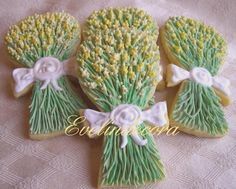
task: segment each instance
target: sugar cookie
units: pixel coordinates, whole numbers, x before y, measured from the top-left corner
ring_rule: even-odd
[[[225,135],[228,130],[228,126],[224,116],[221,104],[225,105],[229,104],[230,100],[229,81],[218,74],[219,69],[223,62],[226,52],[226,44],[224,40],[213,28],[206,25],[201,22],[189,18],[181,17],[172,17],[167,21],[165,25],[161,30],[161,40],[165,51],[171,63],[167,67],[167,86],[171,87],[180,84],[179,90],[173,103],[170,112],[170,122],[172,126],[179,126],[179,129],[187,133],[198,136],[213,137],[219,137]]]
[[[31,139],[43,139],[57,135],[64,134],[64,129],[68,126],[67,117],[75,113],[81,108],[86,107],[83,101],[76,93],[72,87],[66,75],[71,75],[73,68],[73,61],[71,58],[76,50],[76,48],[80,41],[80,28],[78,23],[75,18],[68,14],[63,12],[57,12],[53,13],[48,13],[40,15],[37,14],[26,18],[15,25],[10,27],[10,29],[6,36],[6,45],[9,54],[16,64],[22,67],[13,70],[14,88],[14,93],[16,97],[19,97],[26,93],[33,85],[33,90],[30,107],[30,117],[29,121],[30,129],[29,134]]]
[[[102,126],[112,121],[114,123],[109,125],[112,129],[119,128],[124,133],[117,135],[113,131],[110,136],[105,135],[103,147],[102,160],[99,177],[99,187],[112,186],[135,186],[164,179],[164,170],[152,136],[146,128],[151,125],[154,127],[164,127],[168,126],[166,103],[162,102],[149,106],[149,102],[152,101],[156,86],[158,82],[159,51],[154,38],[139,30],[121,27],[105,31],[97,31],[95,35],[88,36],[81,46],[78,54],[79,72],[79,80],[83,90],[101,112],[89,109],[81,110],[81,114],[87,118],[85,125],[93,128],[95,136],[101,130]],[[145,134],[141,136],[141,130],[145,130]],[[133,132],[127,133],[130,128]]]

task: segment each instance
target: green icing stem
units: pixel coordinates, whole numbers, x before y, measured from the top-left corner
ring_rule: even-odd
[[[178,96],[172,115],[172,119],[177,123],[188,129],[191,129],[210,134],[212,136],[219,136],[223,135],[228,131],[228,127],[226,122],[220,101],[219,97],[215,93],[213,89],[202,85],[190,80],[186,80],[182,85],[184,85],[183,88]]]
[[[166,23],[164,33],[164,39],[168,49],[172,56],[174,62],[189,71],[196,67],[205,67],[211,74],[212,76],[216,76],[226,53],[226,44],[223,38],[211,27],[207,26],[202,23],[192,19],[183,17],[172,17]],[[171,121],[178,126],[183,127],[183,131],[195,134],[201,136],[222,136],[227,132],[228,128],[219,98],[212,87],[207,87],[193,81],[187,80],[182,83],[181,90],[178,95],[171,114]]]
[[[155,101],[153,97],[156,86],[152,83],[157,77],[150,74],[150,70],[158,70],[157,65],[159,62],[159,52],[154,38],[136,30],[124,30],[124,28],[119,29],[97,34],[96,37],[101,37],[101,43],[96,42],[91,35],[85,40],[81,46],[81,50],[78,55],[78,61],[81,66],[82,71],[86,70],[89,73],[83,77],[82,74],[79,74],[80,82],[86,93],[93,101],[99,109],[105,112],[111,112],[112,109],[121,104],[133,104],[138,106],[142,109],[146,108]],[[143,137],[148,139],[148,144],[144,146],[138,146],[129,136],[127,146],[123,149],[120,148],[120,136],[116,136],[114,133],[109,136],[105,135],[104,140],[99,182],[100,186],[137,186],[143,184],[160,180],[164,178],[164,171],[159,154],[151,134],[148,133]],[[124,41],[129,35],[133,38],[130,44],[122,50],[117,49],[118,44],[123,43],[126,45]],[[111,62],[111,55],[118,54],[122,57],[126,52],[129,58],[124,62],[121,57],[114,63]],[[106,50],[107,43],[103,39],[109,36],[114,37],[114,43],[108,46],[112,49]],[[109,71],[109,76],[105,77],[104,72],[95,70],[97,64],[101,66]],[[102,54],[93,55],[97,46],[102,48]],[[132,57],[130,51],[135,48],[138,52],[136,56]],[[121,67],[128,66],[128,73],[123,73]],[[113,34],[118,31],[122,32],[121,37],[118,38]],[[132,79],[129,75],[132,69],[135,73],[135,78]],[[97,86],[92,88],[87,85],[95,81]],[[102,77],[102,82],[96,82],[97,76]],[[85,50],[91,56],[84,59]],[[115,64],[115,71],[110,70],[111,64]],[[128,92],[122,93],[122,85],[126,88]],[[142,69],[138,71],[137,65],[143,64]],[[141,124],[139,128],[145,128],[145,124]],[[150,52],[149,56],[145,56],[146,52]],[[102,59],[103,63],[95,62]],[[139,89],[137,82],[140,82]],[[149,65],[154,65],[149,69]],[[141,36],[140,40],[137,36]],[[106,88],[105,91],[102,86]]]
[[[61,62],[70,58],[75,52],[80,40],[80,28],[76,19],[70,15],[64,12],[54,12],[52,13],[47,13],[40,15],[36,14],[26,18],[15,25],[11,26],[5,38],[8,52],[15,61],[25,67],[33,68],[34,65],[40,58],[50,56],[54,57],[61,61]],[[49,85],[46,89],[42,90],[40,88],[42,82],[38,81],[34,83],[34,87],[32,97],[32,101],[30,107],[30,135],[39,135],[38,139],[40,139],[40,135],[47,134],[54,132],[59,134],[68,126],[66,121],[69,116],[77,112],[80,108],[84,108],[86,107],[82,100],[71,87],[71,86],[65,75],[58,80],[59,86],[64,90],[60,91],[57,91]]]
[[[81,99],[72,88],[70,83],[68,79],[64,76],[58,80],[59,86],[64,90],[60,91],[57,91],[49,85],[46,89],[42,90],[40,89],[42,82],[38,81],[35,83],[32,96],[32,101],[30,107],[30,134],[45,134],[62,131],[68,126],[67,119],[69,116],[74,114],[78,112],[79,108],[85,108],[85,105]]]
[[[145,146],[141,147],[137,145],[132,141],[131,137],[128,137],[128,142],[127,146],[123,149],[120,148],[120,137],[114,134],[104,137],[104,142],[102,158],[102,175],[100,179],[100,183],[104,186],[122,185],[127,186],[133,185],[137,186],[143,184],[160,180],[164,178],[163,166],[160,160],[160,157],[155,145],[153,138],[148,132],[145,137],[149,141]],[[141,124],[139,128],[143,129],[145,128],[145,124]]]

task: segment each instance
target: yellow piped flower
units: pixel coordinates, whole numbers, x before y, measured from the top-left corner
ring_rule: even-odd
[[[103,80],[101,76],[97,76],[94,78],[96,83],[101,83]]]
[[[134,71],[130,71],[128,74],[130,79],[133,80],[135,79],[136,75]]]
[[[181,52],[181,48],[178,46],[174,45],[173,48],[173,49],[176,53],[180,53]]]
[[[130,54],[132,57],[136,57],[138,52],[137,53],[137,49],[133,48],[132,50],[131,48]]]
[[[100,65],[102,64],[94,63],[93,66],[96,71],[97,72],[101,72],[103,69],[104,68]]]
[[[117,63],[120,58],[120,54],[113,54],[110,59],[111,63],[113,64]]]
[[[126,75],[128,72],[128,67],[123,65],[121,68],[121,74]]]
[[[123,62],[127,62],[129,60],[129,56],[127,52],[124,52],[122,55],[122,60]]]
[[[137,70],[137,72],[141,72],[144,66],[144,64],[143,63],[139,63],[136,68]]]
[[[186,38],[187,37],[185,32],[181,32],[180,35],[181,39],[185,40]]]
[[[156,71],[152,71],[154,70],[150,71],[149,70],[148,75],[151,79],[152,78],[156,77],[157,73],[156,75]]]

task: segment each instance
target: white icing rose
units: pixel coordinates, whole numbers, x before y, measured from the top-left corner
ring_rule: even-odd
[[[192,80],[194,80],[196,82],[206,86],[212,86],[212,77],[208,70],[202,67],[196,67],[192,69],[191,72],[191,76]]]
[[[62,74],[63,76],[63,66],[61,62],[57,59],[53,57],[44,57],[40,59],[35,63],[35,64],[33,69],[35,78],[42,81],[47,80],[58,79]]]
[[[131,126],[135,124],[136,126],[141,121],[142,117],[142,112],[139,107],[135,106],[136,105],[123,104],[118,106],[111,112],[110,118],[115,125],[120,126]]]

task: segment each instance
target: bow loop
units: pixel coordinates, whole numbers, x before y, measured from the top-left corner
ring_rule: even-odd
[[[173,64],[169,64],[167,67],[167,78],[168,82],[167,84],[169,87],[174,86],[180,83],[184,80],[189,78],[190,77],[190,73],[187,71]]]
[[[32,71],[32,69],[24,68],[18,68],[13,70],[13,74],[12,74],[15,81],[15,92],[18,93],[19,93],[25,90],[26,88],[27,87],[34,82],[34,77]]]
[[[159,126],[161,127],[167,124],[167,118],[166,120],[167,111],[166,102],[159,102],[153,106],[148,110],[144,111],[142,117],[143,115],[143,120],[148,122],[150,124],[155,126]]]
[[[110,113],[99,112],[94,110],[88,109],[87,108],[84,112],[84,115],[89,122],[91,127],[92,128],[94,129],[94,133],[97,134],[98,134],[103,125],[108,121],[109,121],[109,117]]]

